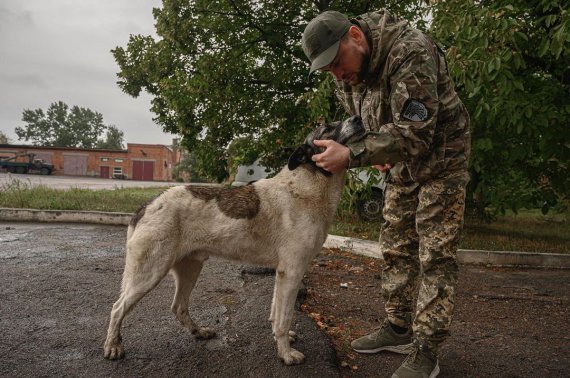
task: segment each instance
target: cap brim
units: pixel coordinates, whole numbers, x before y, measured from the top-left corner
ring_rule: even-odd
[[[328,65],[333,61],[337,54],[339,49],[340,43],[340,39],[328,48],[322,53],[314,59],[311,65],[309,75],[310,75],[315,71],[324,67]]]

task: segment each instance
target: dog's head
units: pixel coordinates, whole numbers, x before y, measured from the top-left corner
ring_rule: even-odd
[[[338,143],[345,145],[349,142],[355,141],[363,137],[366,131],[363,124],[362,119],[358,116],[354,116],[342,121],[336,122],[329,124],[321,125],[314,129],[306,138],[303,145],[297,148],[288,161],[288,169],[293,170],[302,164],[311,164],[316,167],[315,163],[311,160],[313,155],[323,152],[323,148],[315,146],[313,140],[332,140]],[[331,176],[331,173],[317,166],[317,169],[327,176]]]

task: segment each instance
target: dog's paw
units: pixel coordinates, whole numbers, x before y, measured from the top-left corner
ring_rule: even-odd
[[[305,358],[304,354],[292,348],[282,356],[282,359],[286,365],[295,365],[300,364],[304,362]]]
[[[281,358],[286,365],[295,365],[303,363],[305,361],[305,357],[304,354],[292,348],[287,352],[285,353],[281,357]]]
[[[199,328],[194,332],[193,333],[196,339],[205,340],[213,338],[216,334],[216,333],[213,329],[206,327],[202,327],[204,328]]]
[[[113,343],[106,343],[104,347],[104,357],[107,359],[113,360],[120,359],[124,357],[124,350],[121,342],[117,342]]]

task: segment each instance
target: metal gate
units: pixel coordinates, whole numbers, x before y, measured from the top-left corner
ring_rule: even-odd
[[[132,179],[135,180],[153,181],[154,165],[154,161],[133,161]]]
[[[85,176],[87,173],[87,165],[88,155],[64,155],[64,175],[72,175]]]

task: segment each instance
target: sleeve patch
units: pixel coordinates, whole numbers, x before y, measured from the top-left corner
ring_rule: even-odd
[[[429,113],[425,105],[417,100],[409,99],[406,103],[404,107],[404,111],[402,113],[402,117],[410,121],[417,122],[421,122],[426,121],[429,117]]]

